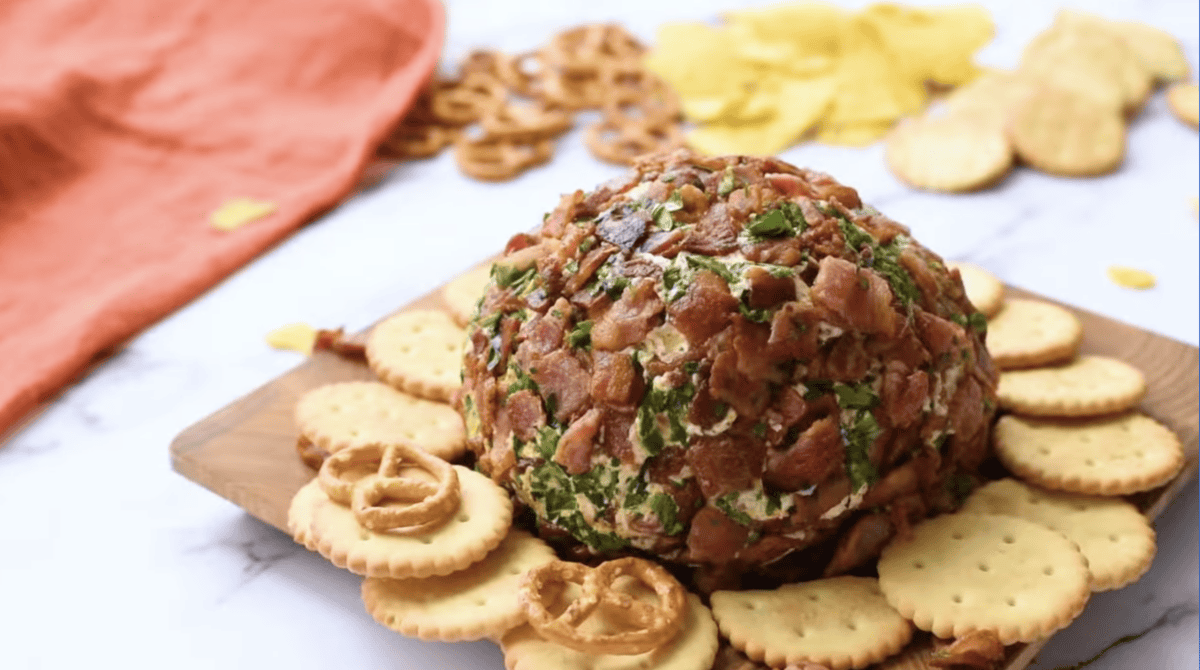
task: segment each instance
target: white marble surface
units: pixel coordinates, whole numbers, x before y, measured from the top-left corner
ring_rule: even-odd
[[[499,652],[489,643],[446,645],[409,641],[373,623],[358,601],[358,579],[333,567],[229,503],[169,470],[167,444],[182,429],[298,363],[296,355],[267,349],[262,336],[274,327],[293,321],[358,329],[499,249],[512,233],[534,226],[563,192],[600,182],[618,171],[589,159],[576,132],[564,139],[553,163],[506,185],[479,184],[459,176],[449,156],[399,167],[381,186],[349,201],[139,337],[64,395],[0,451],[0,668],[127,667],[241,667],[502,668]],[[886,172],[878,145],[861,151],[804,145],[783,155],[792,162],[821,169],[860,189],[865,199],[913,228],[919,239],[947,257],[977,261],[1006,280],[1196,345],[1198,340],[1198,229],[1187,200],[1198,192],[1198,134],[1170,117],[1160,93],[1131,128],[1128,158],[1119,173],[1099,179],[1068,180],[1020,169],[997,189],[964,197],[911,192]],[[1082,617],[1052,641],[1033,667],[1054,668],[1093,659],[1090,670],[1197,667],[1197,488],[1193,482],[1157,524],[1161,549],[1151,572],[1135,586],[1095,597]],[[449,0],[448,57],[485,44],[512,50],[536,46],[554,30],[582,21],[619,20],[649,40],[657,23],[674,19],[709,19],[736,0],[506,2]],[[1053,3],[989,1],[999,30],[980,60],[998,66],[1014,65],[1021,45],[1052,20]],[[1189,1],[1094,2],[1100,13],[1152,22],[1178,34],[1194,67],[1197,61],[1197,4]],[[1147,268],[1160,278],[1156,289],[1139,293],[1116,287],[1103,274],[1110,262]],[[1149,634],[1100,653],[1118,639],[1151,629]]]

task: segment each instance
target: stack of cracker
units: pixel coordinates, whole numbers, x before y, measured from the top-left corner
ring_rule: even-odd
[[[1138,508],[1119,496],[1156,488],[1175,476],[1185,460],[1173,432],[1135,409],[1146,389],[1141,372],[1118,360],[1077,354],[1084,330],[1072,312],[1046,302],[1006,297],[1002,282],[976,265],[950,263],[963,279],[968,298],[988,319],[988,346],[1002,374],[998,393],[1004,414],[993,428],[997,458],[1013,476],[985,483],[966,498],[959,512],[929,519],[891,541],[877,564],[878,576],[842,576],[759,590],[713,592],[707,606],[649,560],[626,558],[592,567],[557,559],[551,547],[526,531],[511,529],[513,509],[509,494],[482,474],[454,463],[464,456],[464,425],[446,402],[456,391],[465,325],[494,270],[489,263],[463,275],[442,289],[445,310],[410,310],[390,317],[373,328],[363,348],[375,381],[339,383],[312,389],[296,405],[300,455],[319,473],[295,495],[288,523],[296,541],[363,578],[362,598],[377,622],[407,636],[442,641],[492,639],[502,646],[508,670],[611,668],[702,670],[923,668],[951,662],[989,668],[1006,656],[1005,645],[1042,638],[1071,623],[1094,592],[1119,588],[1144,575],[1155,554],[1155,533]],[[662,612],[675,600],[675,626],[648,648],[643,629],[663,629]],[[597,575],[628,561],[642,562],[638,570],[608,571],[605,585]],[[603,651],[609,639],[638,642],[620,651]]]
[[[1110,173],[1121,165],[1125,152],[1127,123],[1139,113],[1156,86],[1185,80],[1190,67],[1177,41],[1164,31],[1136,22],[1119,22],[1074,10],[1062,10],[1051,27],[1028,43],[1016,71],[992,70],[948,95],[942,108],[900,124],[887,139],[886,158],[895,176],[916,188],[948,192],[971,191],[992,185],[1007,175],[1016,160],[1046,173],[1064,176],[1086,176]],[[1195,84],[1180,86],[1168,95],[1177,116],[1195,126]]]

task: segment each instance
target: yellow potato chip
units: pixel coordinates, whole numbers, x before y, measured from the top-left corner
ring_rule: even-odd
[[[230,231],[260,219],[274,212],[278,208],[274,202],[245,197],[237,197],[229,200],[224,203],[216,210],[210,214],[209,220],[212,227],[222,231]]]
[[[951,86],[972,80],[981,70],[972,62],[973,53],[991,38],[994,27],[986,11],[972,5],[918,10],[890,4],[877,4],[856,14],[825,3],[801,2],[724,13],[725,25],[673,24],[661,27],[657,45],[646,57],[646,66],[676,88],[686,119],[701,125],[690,133],[687,141],[695,150],[715,154],[775,154],[809,135],[828,143],[861,147],[879,140],[901,118],[923,109],[929,100],[928,84]]]
[[[292,323],[268,332],[266,339],[267,343],[275,349],[290,350],[308,355],[312,353],[317,334],[317,330],[309,324],[303,323]]]
[[[739,93],[756,79],[754,70],[737,56],[733,36],[727,31],[698,23],[669,23],[661,26],[657,33],[657,47],[644,58],[645,67],[663,79],[682,97],[724,97],[731,91]]]
[[[793,144],[817,122],[825,112],[836,89],[836,80],[831,74],[824,77],[808,79],[788,78],[779,83],[773,100],[779,112],[773,117],[758,123],[746,124],[729,123],[709,124],[693,131],[688,136],[688,143],[696,150],[713,155],[720,155],[737,153],[759,155],[775,154]]]
[[[892,123],[899,118],[921,109],[927,101],[927,93],[923,83],[906,80],[895,70],[892,61],[884,50],[880,36],[874,27],[862,20],[856,20],[849,24],[843,34],[843,55],[838,68],[838,90],[826,124],[833,127],[885,122]]]
[[[885,137],[893,125],[892,121],[883,121],[841,125],[842,126],[822,125],[819,129],[815,138],[822,143],[836,146],[861,147],[869,145]]]
[[[925,9],[909,8],[891,4],[875,4],[863,11],[863,19],[876,28],[885,48],[896,59],[896,67],[908,79],[915,82],[929,81],[944,86],[957,86],[972,80],[981,71],[972,61],[972,54],[990,41],[994,33],[994,27],[986,9],[971,5]]]
[[[743,10],[726,13],[723,17],[730,25],[744,26],[760,40],[786,42],[794,44],[799,53],[807,55],[822,54],[833,57],[840,51],[839,38],[842,27],[850,15],[838,7],[822,3],[801,3],[782,4],[769,7]]]
[[[1156,279],[1154,275],[1146,271],[1134,268],[1114,265],[1107,268],[1107,274],[1112,281],[1122,287],[1137,289],[1148,289],[1153,288],[1156,284]]]

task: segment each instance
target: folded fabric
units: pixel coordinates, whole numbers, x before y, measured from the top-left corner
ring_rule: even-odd
[[[436,65],[444,34],[444,9],[434,0],[8,0],[0,14],[0,164],[0,434],[81,372],[91,359],[191,299],[350,192],[377,145],[395,124]],[[234,230],[220,231],[209,224],[209,215],[235,197],[273,203],[271,214]]]

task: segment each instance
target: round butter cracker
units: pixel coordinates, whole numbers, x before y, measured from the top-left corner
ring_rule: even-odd
[[[1083,337],[1083,328],[1078,318],[1068,310],[1048,302],[1024,299],[1009,299],[989,323],[986,340],[987,349],[996,365],[1002,369],[1020,368],[1044,365],[1070,359],[1074,356]]]
[[[1146,393],[1146,383],[1143,374],[1131,365],[1110,357],[1085,355],[1058,366],[1006,371],[1001,373],[997,390],[998,402],[1001,407],[1021,414],[1033,416],[1069,417],[1096,416],[1126,410],[1136,406]]]
[[[322,450],[333,453],[349,447],[373,443],[390,444],[407,441],[444,460],[453,460],[465,451],[465,429],[460,415],[450,405],[412,396],[379,382],[359,381],[330,384],[312,389],[299,399],[295,408],[295,419],[303,437]]]
[[[1023,479],[1044,488],[1095,495],[1122,495],[1153,489],[1169,481],[1183,467],[1184,459],[1181,443],[1173,432],[1149,417],[1136,412],[1083,421],[1042,420],[1010,415],[1002,417],[995,425],[993,442],[997,456],[1007,469]]]
[[[708,608],[704,606],[695,594],[687,593],[687,616],[676,636],[664,646],[652,651],[634,655],[591,654],[574,650],[545,640],[529,625],[523,625],[511,631],[502,638],[501,645],[504,653],[506,670],[710,670],[717,652],[719,640],[717,626]],[[590,626],[598,617],[589,617],[582,625]]]
[[[967,116],[928,116],[904,121],[888,135],[885,146],[885,158],[891,170],[899,179],[916,188],[942,192],[964,192],[977,190],[994,184],[1010,172],[1013,162],[1013,149],[1003,128]]]
[[[442,288],[441,295],[456,323],[460,326],[465,327],[472,317],[478,302],[483,296],[491,278],[492,263],[488,263],[471,270],[453,279]]]
[[[884,549],[878,563],[879,585],[888,602],[919,628],[942,638],[960,637],[977,630],[994,632],[1004,645],[1031,641],[1050,634],[1068,625],[1083,609],[1091,593],[1087,562],[1072,541],[1039,524],[1009,516],[959,513],[937,517],[918,524],[909,537],[895,540]]]
[[[716,591],[711,596],[712,610],[722,634],[729,639],[732,645],[752,660],[775,667],[806,662],[817,663],[834,670],[866,667],[900,651],[912,638],[912,626],[883,598],[876,578],[842,576],[832,578],[784,585],[771,591]]]
[[[1016,153],[1025,163],[1050,174],[1065,176],[1090,176],[1108,173],[1117,169],[1123,161],[1126,143],[1126,129],[1124,121],[1117,111],[1108,109],[1074,93],[1054,88],[1045,88],[1028,97],[1016,112],[1011,128],[1011,136]]]
[[[392,316],[376,325],[368,336],[366,354],[369,367],[381,380],[398,389],[426,399],[448,402],[453,394],[461,385],[461,370],[466,334],[445,312],[433,310],[410,310]]]
[[[364,576],[399,579],[445,575],[461,570],[483,558],[503,540],[511,524],[512,503],[506,492],[486,476],[461,466],[455,466],[461,490],[461,506],[445,523],[422,533],[377,532],[361,527],[351,510],[323,496],[314,507],[311,528],[312,540],[318,551],[335,565]]]
[[[316,546],[312,539],[311,528],[314,511],[319,502],[327,499],[319,484],[318,480],[315,478],[300,488],[294,496],[289,506],[287,521],[288,530],[296,542],[304,546],[311,551],[316,551]]]
[[[528,569],[555,560],[555,553],[546,543],[524,531],[514,530],[486,557],[462,570],[445,576],[408,579],[365,577],[362,586],[362,597],[367,610],[377,622],[407,636],[428,640],[457,641],[499,637],[524,621],[525,616],[517,597],[520,580]]]
[[[1001,310],[1004,303],[1004,285],[997,277],[979,266],[971,263],[950,261],[946,263],[948,268],[958,270],[968,299],[974,308],[990,319]]]
[[[1017,517],[1043,525],[1062,534],[1076,544],[1088,562],[1093,592],[1117,589],[1135,581],[1149,569],[1156,551],[1155,533],[1145,516],[1131,504],[1120,498],[1083,495],[1049,491],[1028,485],[1013,479],[1003,479],[991,482],[975,490],[964,503],[961,511],[967,513],[998,514]]]

